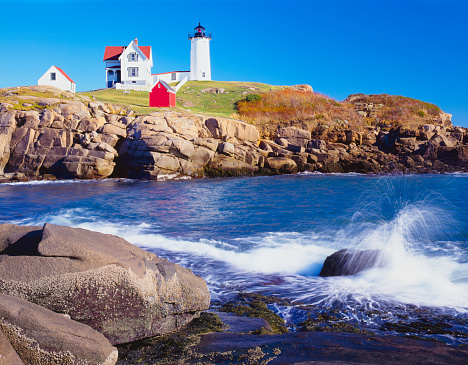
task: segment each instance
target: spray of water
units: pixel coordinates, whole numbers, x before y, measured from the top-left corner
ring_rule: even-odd
[[[327,283],[322,286],[324,295],[318,300],[331,306],[335,302],[366,303],[371,307],[384,302],[397,302],[424,305],[455,307],[463,311],[468,310],[468,284],[467,275],[460,274],[468,266],[457,261],[454,252],[450,252],[450,241],[452,232],[458,228],[450,210],[450,204],[441,195],[415,188],[410,179],[395,179],[387,177],[381,179],[372,190],[362,195],[360,204],[356,207],[349,225],[339,231],[336,236],[335,247],[352,249],[358,251],[380,252],[375,258],[374,268],[366,270],[354,276],[327,278]],[[346,265],[361,265],[364,263],[351,260]],[[355,255],[355,260],[368,257]],[[305,292],[303,298],[308,296]]]

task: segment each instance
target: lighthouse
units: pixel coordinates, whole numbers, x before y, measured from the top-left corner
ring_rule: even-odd
[[[211,34],[205,32],[205,28],[200,24],[194,28],[194,32],[189,34],[189,39],[191,42],[191,50],[190,57],[191,55],[190,68],[190,80],[211,80],[210,46]]]

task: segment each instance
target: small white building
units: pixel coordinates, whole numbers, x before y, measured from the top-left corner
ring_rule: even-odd
[[[63,90],[73,92],[73,94],[76,90],[76,85],[74,81],[60,68],[53,65],[46,71],[38,81],[38,85],[44,85],[57,87]]]
[[[139,46],[136,38],[127,46],[109,46],[105,48],[104,58],[106,73],[106,87],[114,87],[116,84],[140,86],[153,86],[153,77],[151,74],[151,69],[153,65],[151,46]]]
[[[156,85],[159,81],[163,81],[167,83],[179,82],[187,78],[187,81],[190,77],[190,71],[171,71],[173,72],[168,72],[156,74],[153,74],[153,84]]]

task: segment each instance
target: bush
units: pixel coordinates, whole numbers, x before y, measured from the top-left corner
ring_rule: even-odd
[[[252,102],[257,101],[261,99],[261,96],[257,94],[248,94],[246,97],[246,101],[248,102]]]
[[[329,97],[316,93],[297,90],[289,88],[285,89],[266,92],[253,101],[248,101],[249,97],[254,97],[258,95],[250,93],[245,100],[239,101],[236,105],[239,115],[244,119],[249,121],[264,122],[284,122],[310,120],[333,121],[337,119],[346,120],[354,124],[362,125],[364,119],[357,114],[353,105],[348,103],[339,103]]]
[[[418,110],[416,114],[420,117],[423,118],[427,115],[426,114],[423,110]]]

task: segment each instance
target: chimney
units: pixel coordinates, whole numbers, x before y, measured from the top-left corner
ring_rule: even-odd
[[[139,46],[138,45],[138,40],[136,37],[134,40],[135,45]]]

